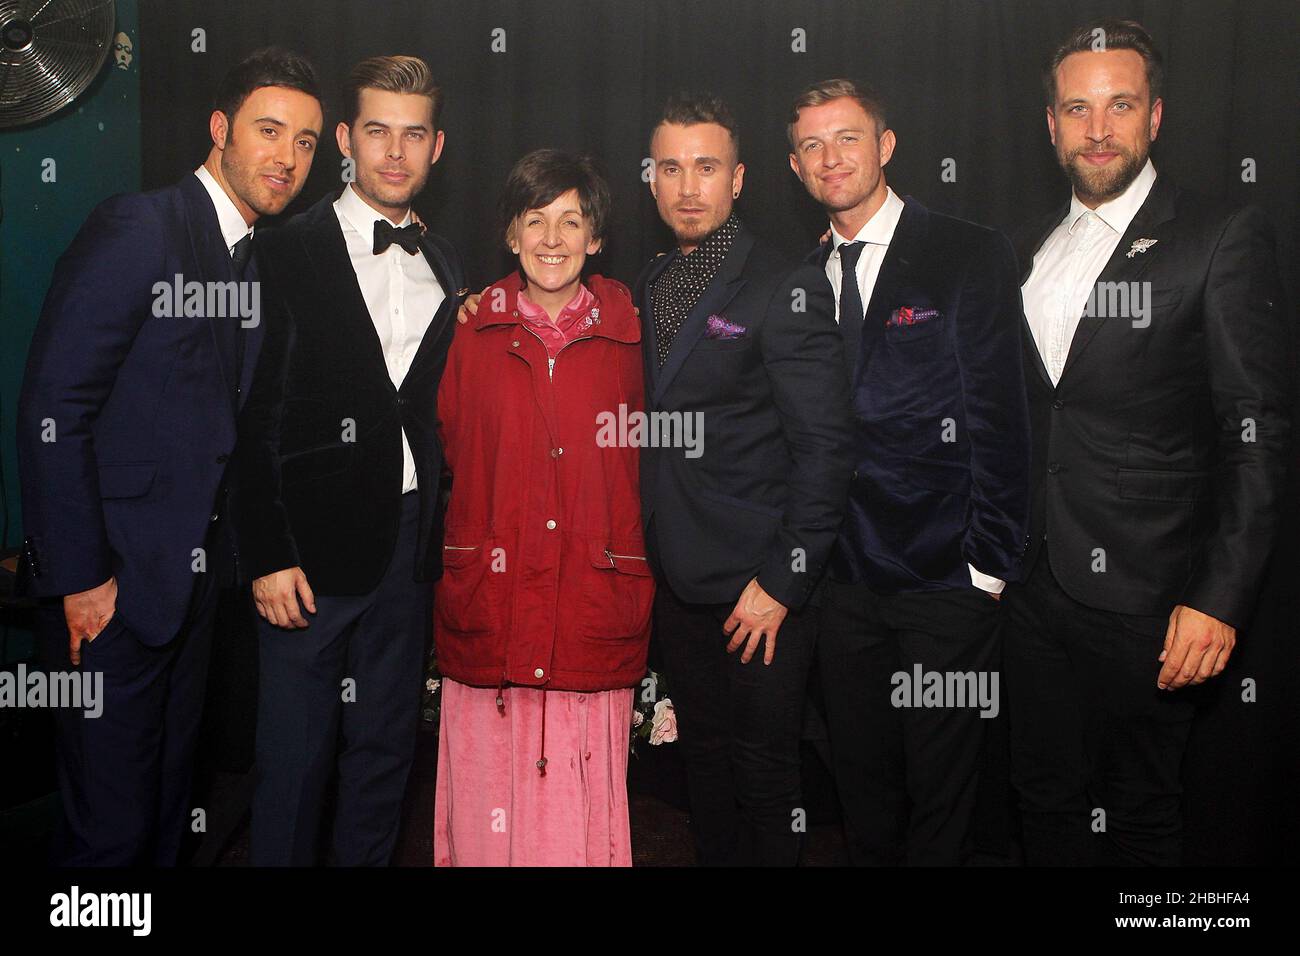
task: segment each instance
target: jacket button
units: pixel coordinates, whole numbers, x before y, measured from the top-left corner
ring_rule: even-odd
[[[535,669],[534,674],[535,678],[541,679],[544,675],[544,670],[540,667]]]
[[[1050,462],[1047,469],[1049,474],[1058,474],[1061,470],[1061,465],[1057,462]]]
[[[1061,410],[1064,406],[1064,402],[1058,399],[1057,399],[1052,402],[1052,408],[1056,410]]]
[[[546,526],[548,530],[554,530],[557,526],[556,520],[551,519],[546,522]]]
[[[225,454],[221,454],[216,457],[216,463],[221,464],[227,463],[229,460],[229,456]]]
[[[551,456],[554,458],[558,457],[563,454],[563,448],[561,447],[551,449]]]
[[[404,406],[408,404],[408,399],[403,396],[398,396],[397,402],[399,406]]]
[[[210,516],[210,522],[217,522],[219,519],[219,513],[212,513]]]
[[[515,348],[519,347],[520,343],[519,340],[513,340],[511,344],[512,347]]]

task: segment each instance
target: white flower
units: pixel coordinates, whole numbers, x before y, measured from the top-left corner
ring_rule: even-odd
[[[644,721],[644,715],[641,711],[634,708],[632,716],[632,722],[631,726],[634,728],[640,727]]]
[[[436,693],[440,685],[440,680],[429,678],[426,683],[426,691],[431,694]]]
[[[665,698],[655,703],[649,744],[654,745],[676,741],[678,738],[675,711],[670,698]]]

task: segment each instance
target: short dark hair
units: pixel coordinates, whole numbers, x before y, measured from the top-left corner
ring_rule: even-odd
[[[1151,104],[1161,96],[1164,76],[1163,59],[1146,29],[1137,21],[1114,18],[1103,18],[1082,25],[1073,30],[1067,38],[1057,46],[1043,77],[1044,91],[1049,109],[1056,103],[1056,71],[1064,59],[1074,53],[1095,51],[1100,41],[1104,50],[1126,49],[1136,51],[1144,61]]]
[[[792,150],[796,145],[794,139],[794,129],[802,109],[822,105],[838,98],[850,98],[856,101],[875,122],[877,138],[887,129],[886,109],[884,100],[877,92],[868,86],[845,78],[836,78],[812,83],[799,93],[794,101],[787,125],[787,136]]]
[[[499,202],[499,216],[502,235],[507,235],[516,218],[529,210],[543,208],[568,191],[577,190],[581,211],[591,225],[593,239],[604,239],[608,227],[612,202],[609,186],[594,159],[585,155],[573,155],[557,149],[546,148],[533,151],[521,158],[512,168]]]
[[[272,46],[256,50],[229,70],[221,81],[214,102],[214,109],[224,113],[230,122],[250,94],[261,87],[276,86],[298,90],[320,100],[321,94],[315,71],[309,60],[299,54],[280,47]]]
[[[363,89],[373,89],[392,93],[422,95],[431,99],[433,131],[437,130],[443,102],[443,92],[434,79],[431,69],[425,61],[415,56],[393,55],[367,58],[354,66],[345,84],[346,120],[349,128],[355,123],[360,113],[360,94]]]
[[[740,145],[738,126],[734,114],[719,96],[706,92],[678,92],[666,101],[651,132],[651,143],[656,130],[664,124],[687,125],[710,123],[722,126],[729,133],[739,163]]]

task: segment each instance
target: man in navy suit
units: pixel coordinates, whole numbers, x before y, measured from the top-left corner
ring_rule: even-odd
[[[635,287],[644,326],[647,404],[652,414],[685,437],[694,421],[694,447],[644,447],[641,454],[641,496],[648,548],[661,584],[656,595],[656,635],[665,657],[686,765],[698,861],[705,865],[794,865],[799,857],[802,807],[799,750],[804,698],[816,637],[816,619],[805,606],[823,569],[841,519],[849,470],[850,415],[842,352],[834,324],[832,292],[819,268],[791,261],[747,230],[732,209],[744,181],[735,124],[725,105],[710,95],[671,99],[652,136],[653,190],[660,215],[678,240],[674,250],[647,265]]]
[[[225,470],[235,444],[237,411],[248,388],[262,338],[255,267],[250,260],[253,225],[260,216],[280,213],[298,193],[310,168],[323,121],[315,73],[305,58],[268,48],[252,54],[224,77],[209,124],[213,145],[202,166],[173,187],[113,197],[96,208],[57,265],[29,353],[17,422],[29,582],[35,595],[48,599],[39,610],[41,657],[50,672],[81,666],[103,675],[102,717],[64,708],[56,711],[57,762],[64,818],[52,856],[65,865],[174,865],[190,815],[189,794],[193,751],[201,716],[218,582],[234,580],[236,559],[226,511]]]
[[[836,314],[843,337],[855,423],[850,503],[825,580],[818,654],[834,765],[851,861],[856,864],[955,865],[968,859],[984,721],[999,711],[997,603],[1005,581],[1019,579],[1027,525],[1029,432],[1019,346],[1021,309],[1014,255],[1007,240],[992,230],[929,211],[914,199],[901,199],[888,187],[883,171],[896,145],[878,96],[841,78],[814,84],[798,95],[789,123],[790,166],[831,218],[831,240],[808,257],[824,269],[837,295]]]

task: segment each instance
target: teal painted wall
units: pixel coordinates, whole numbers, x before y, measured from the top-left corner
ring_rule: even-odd
[[[110,195],[139,190],[141,173],[140,120],[140,60],[150,52],[139,43],[138,0],[116,0],[117,31],[126,33],[133,45],[132,60],[125,70],[117,66],[112,51],[92,85],[73,103],[39,123],[0,132],[0,348],[0,459],[3,463],[8,519],[7,546],[16,546],[22,535],[17,463],[13,427],[27,349],[55,263],[92,209]],[[5,641],[0,653],[11,660],[26,653],[23,639]],[[43,181],[44,160],[54,159],[54,182]]]

